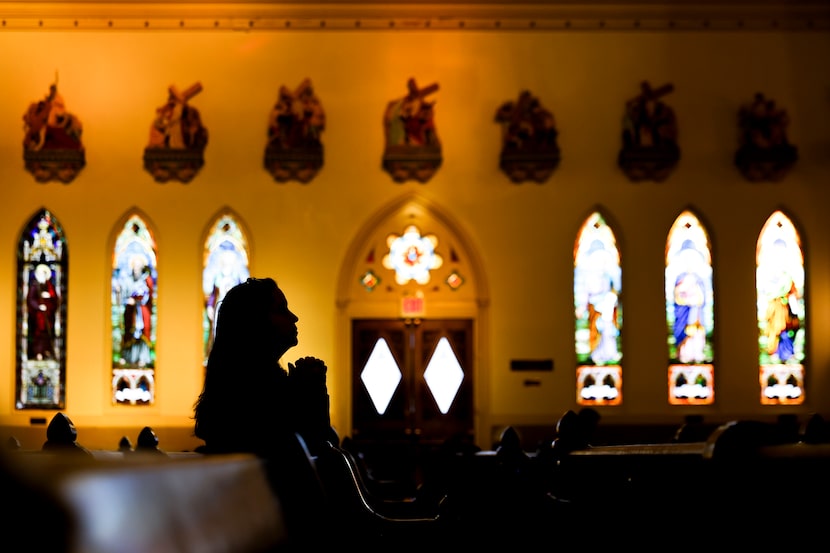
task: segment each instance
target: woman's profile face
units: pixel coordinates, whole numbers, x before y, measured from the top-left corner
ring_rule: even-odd
[[[289,310],[287,300],[283,292],[277,287],[275,287],[273,293],[268,315],[277,351],[277,356],[280,357],[290,348],[298,344],[298,330],[296,325],[298,318],[294,313]]]

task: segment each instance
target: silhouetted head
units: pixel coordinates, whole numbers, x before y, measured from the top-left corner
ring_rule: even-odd
[[[297,327],[298,317],[289,310],[285,295],[272,278],[251,278],[231,288],[219,304],[215,340],[211,353],[216,350],[217,354],[226,355],[230,349],[239,358],[255,358],[277,360],[290,348],[297,345]]]

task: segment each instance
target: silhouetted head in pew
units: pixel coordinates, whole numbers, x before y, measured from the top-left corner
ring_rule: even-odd
[[[264,456],[279,454],[281,445],[296,432],[301,435],[313,454],[321,441],[337,440],[330,423],[325,362],[313,357],[302,357],[285,370],[279,361],[287,351],[298,344],[297,316],[289,309],[286,297],[272,278],[250,278],[229,290],[219,305],[214,342],[208,357],[203,388],[194,406],[195,435],[206,443],[200,451],[221,453],[248,452]]]
[[[556,430],[557,435],[552,444],[555,455],[566,454],[574,450],[590,447],[593,436],[601,417],[598,411],[586,406],[577,413],[572,410],[567,410],[557,423]]]
[[[91,457],[92,453],[86,448],[77,442],[77,431],[75,425],[65,413],[57,412],[47,428],[47,439],[42,448],[45,451],[73,453]]]

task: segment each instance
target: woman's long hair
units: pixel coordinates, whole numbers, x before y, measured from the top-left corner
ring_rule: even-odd
[[[278,395],[284,391],[285,372],[279,365],[274,346],[275,339],[269,317],[277,288],[276,282],[271,278],[251,279],[230,289],[218,306],[216,334],[208,359],[202,392],[194,405],[195,435],[205,441],[209,448],[218,443],[222,449],[252,449],[249,439],[260,432],[259,426],[266,424],[272,427],[275,420],[285,419],[279,411],[285,403]]]

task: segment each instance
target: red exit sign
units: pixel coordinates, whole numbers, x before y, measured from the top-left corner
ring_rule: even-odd
[[[420,317],[424,315],[425,307],[424,298],[416,296],[406,296],[402,298],[401,309],[403,317]]]

